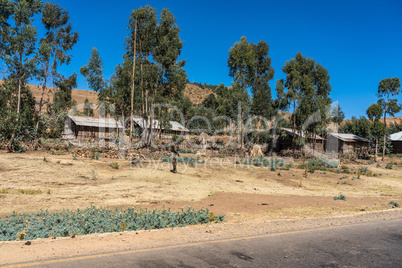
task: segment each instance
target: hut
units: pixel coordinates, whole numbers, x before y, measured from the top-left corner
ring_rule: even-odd
[[[66,117],[64,130],[62,134],[62,139],[77,146],[85,145],[84,144],[97,142],[100,140],[107,142],[114,140],[117,135],[121,131],[123,131],[123,126],[121,122],[119,122],[112,118],[93,117],[79,116],[67,115]]]
[[[314,136],[309,136],[307,137],[306,133],[297,131],[294,132],[292,129],[286,128],[281,128],[279,133],[273,135],[274,142],[273,147],[274,151],[279,152],[286,150],[292,149],[292,145],[293,135],[297,138],[302,138],[305,140],[305,144],[311,148],[312,149],[319,152],[324,152],[324,147],[325,139],[318,135],[316,135],[314,140]]]
[[[333,133],[328,136],[326,147],[327,152],[333,152],[343,154],[349,154],[360,151],[360,152],[365,150],[368,151],[370,142],[369,140],[350,133]]]
[[[178,122],[176,121],[169,121],[169,124],[163,125],[164,124],[161,125],[158,120],[154,119],[152,121],[152,131],[156,133],[159,132],[165,136],[180,135],[187,135],[189,134],[189,130]],[[134,127],[137,134],[140,135],[149,129],[151,123],[147,120],[143,118],[139,117],[133,117]],[[129,118],[125,121],[126,127],[128,129],[130,129],[130,118]]]
[[[399,154],[397,153],[402,153],[402,131],[390,135],[390,139],[393,147],[393,149],[392,153]]]

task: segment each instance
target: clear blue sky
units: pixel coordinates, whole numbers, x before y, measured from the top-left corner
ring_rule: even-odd
[[[115,66],[122,62],[128,20],[133,9],[149,4],[160,12],[162,8],[169,8],[176,17],[184,44],[180,58],[188,60],[185,68],[190,82],[231,85],[232,80],[228,74],[227,60],[229,48],[244,35],[252,42],[265,41],[271,46],[269,52],[275,72],[274,80],[270,82],[274,97],[275,81],[284,77],[281,67],[298,52],[319,62],[329,71],[332,88],[331,99],[339,102],[348,119],[353,116],[364,115],[368,106],[377,101],[376,94],[379,80],[390,77],[402,77],[402,0],[364,1],[261,1],[250,0],[244,1],[205,1],[171,0],[167,1],[103,0],[55,0],[59,4],[69,10],[73,28],[80,33],[80,40],[72,52],[74,57],[70,66],[62,69],[66,76],[74,71],[79,74],[78,88],[85,89],[87,84],[79,73],[79,68],[87,63],[92,47],[97,47],[104,62],[105,78],[110,78]],[[402,103],[402,93],[397,99]]]

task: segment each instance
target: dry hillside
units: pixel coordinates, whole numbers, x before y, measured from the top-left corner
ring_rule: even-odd
[[[187,84],[185,89],[184,94],[189,97],[192,102],[196,105],[201,104],[204,99],[214,91],[208,88],[202,88],[196,85],[191,84]],[[79,104],[83,104],[86,98],[88,98],[89,102],[93,103],[97,103],[98,93],[89,90],[73,89],[72,94],[72,98]],[[37,85],[29,85],[30,89],[38,103],[41,97],[42,92],[42,88]],[[59,89],[52,87],[48,87],[48,89],[44,96],[44,100],[51,102],[53,101],[53,94]],[[0,85],[2,82],[0,79]]]

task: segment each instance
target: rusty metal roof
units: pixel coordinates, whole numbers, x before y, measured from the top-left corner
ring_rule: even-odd
[[[116,125],[116,120],[112,118],[94,117],[79,116],[67,115],[76,125],[83,126],[87,126],[103,128],[123,128],[123,126],[121,122],[117,122],[117,124]]]
[[[343,141],[348,142],[371,142],[370,140],[366,139],[350,133],[332,133],[330,135],[335,137]]]

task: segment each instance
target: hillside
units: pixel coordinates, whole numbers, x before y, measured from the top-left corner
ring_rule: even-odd
[[[192,102],[196,105],[201,104],[204,99],[214,91],[208,88],[202,88],[196,85],[192,84],[186,84],[184,94],[189,97]],[[73,89],[72,94],[72,98],[79,104],[83,104],[87,97],[90,103],[96,104],[98,99],[98,93],[88,90],[77,89]],[[37,104],[39,103],[41,97],[42,91],[41,87],[37,85],[29,85],[31,91],[33,95],[36,100]],[[44,100],[50,103],[53,101],[53,94],[58,91],[58,88],[48,87],[49,90],[50,91],[44,94]],[[0,84],[2,84],[3,80],[0,80]]]
[[[204,87],[204,88],[199,87],[198,85],[190,84],[186,84],[186,87],[184,92],[185,96],[188,96],[195,106],[196,105],[200,105],[203,101],[206,98],[211,94],[215,94],[216,97],[216,95],[212,90],[212,89]]]

